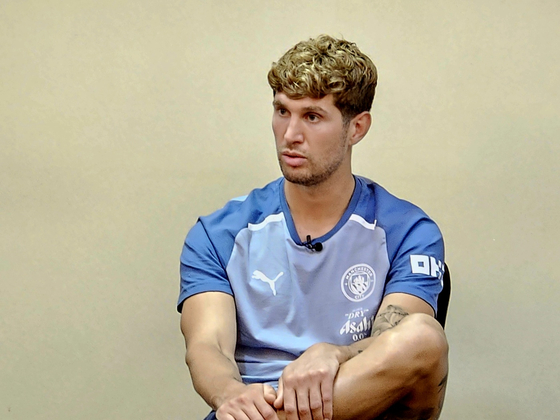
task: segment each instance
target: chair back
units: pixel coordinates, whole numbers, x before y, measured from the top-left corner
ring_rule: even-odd
[[[444,264],[443,289],[439,296],[438,295],[437,306],[438,308],[436,318],[443,328],[445,327],[446,318],[450,299],[451,291],[451,284],[450,273],[447,264]]]

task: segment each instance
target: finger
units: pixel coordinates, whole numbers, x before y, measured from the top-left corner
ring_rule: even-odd
[[[266,420],[278,420],[278,415],[277,417],[276,411],[272,406],[264,401],[259,401],[261,402],[256,403],[256,407],[261,417],[258,417],[259,419],[262,418]]]
[[[265,384],[263,384],[263,395],[265,400],[268,404],[273,405],[277,397],[277,396],[276,392],[272,386]]]
[[[313,420],[323,420],[324,418],[323,401],[320,387],[313,387],[309,392],[309,407],[311,414]]]
[[[235,412],[230,412],[226,411],[221,408],[219,408],[216,412],[216,419],[219,420],[250,420],[244,412],[240,410],[236,410]]]
[[[243,408],[244,414],[245,414],[247,419],[252,420],[260,420],[264,419],[269,420],[273,418],[271,417],[264,417],[261,412],[261,410],[265,411],[266,413],[266,407],[270,408],[270,410],[274,410],[268,404],[264,403],[263,403],[265,407],[259,406],[260,404],[259,403],[255,403],[256,405],[247,406]],[[237,420],[237,417],[234,419]]]
[[[312,420],[311,412],[309,404],[309,392],[307,389],[297,390],[297,408],[300,420]]]
[[[323,418],[326,420],[331,420],[333,416],[333,384],[331,380],[326,380],[321,383],[321,392],[322,404]]]
[[[292,389],[284,389],[283,392],[284,393],[283,398],[283,408],[286,415],[286,420],[303,420],[298,417],[298,406],[295,391]]]
[[[283,384],[282,377],[280,377],[278,385],[278,390],[276,398],[273,404],[276,409],[281,409],[284,404],[284,399]]]

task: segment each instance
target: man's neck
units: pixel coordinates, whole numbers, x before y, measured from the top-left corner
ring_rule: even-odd
[[[348,175],[341,179],[330,179],[318,185],[312,186],[305,186],[299,185],[286,181],[284,186],[286,198],[294,223],[300,239],[305,240],[308,234],[312,238],[316,238],[326,234],[338,223],[347,208],[352,196],[355,185],[355,180],[350,172]]]

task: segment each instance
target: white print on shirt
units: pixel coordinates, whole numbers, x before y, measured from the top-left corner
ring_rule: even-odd
[[[423,274],[431,276],[442,280],[444,270],[442,262],[426,255],[410,255],[410,259],[411,269],[412,273],[419,274]]]
[[[344,335],[351,334],[353,342],[369,337],[371,333],[372,323],[372,317],[367,315],[370,310],[360,308],[355,310],[350,313],[344,315],[348,318],[339,331],[340,335]]]
[[[254,279],[258,279],[268,284],[270,287],[274,295],[276,295],[277,291],[276,293],[275,283],[278,279],[280,277],[285,273],[281,272],[273,279],[269,279],[265,274],[258,270],[255,270],[252,275],[253,280]]]
[[[349,268],[342,277],[341,282],[341,288],[342,292],[347,299],[354,302],[359,302],[369,297],[373,293],[376,282],[376,274],[372,267],[367,264],[358,264]]]

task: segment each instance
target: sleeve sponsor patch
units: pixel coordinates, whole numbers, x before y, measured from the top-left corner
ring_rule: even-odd
[[[411,269],[412,273],[417,274],[424,274],[435,278],[442,279],[443,277],[444,269],[443,265],[441,261],[437,260],[433,257],[425,255],[410,255],[410,259]]]

